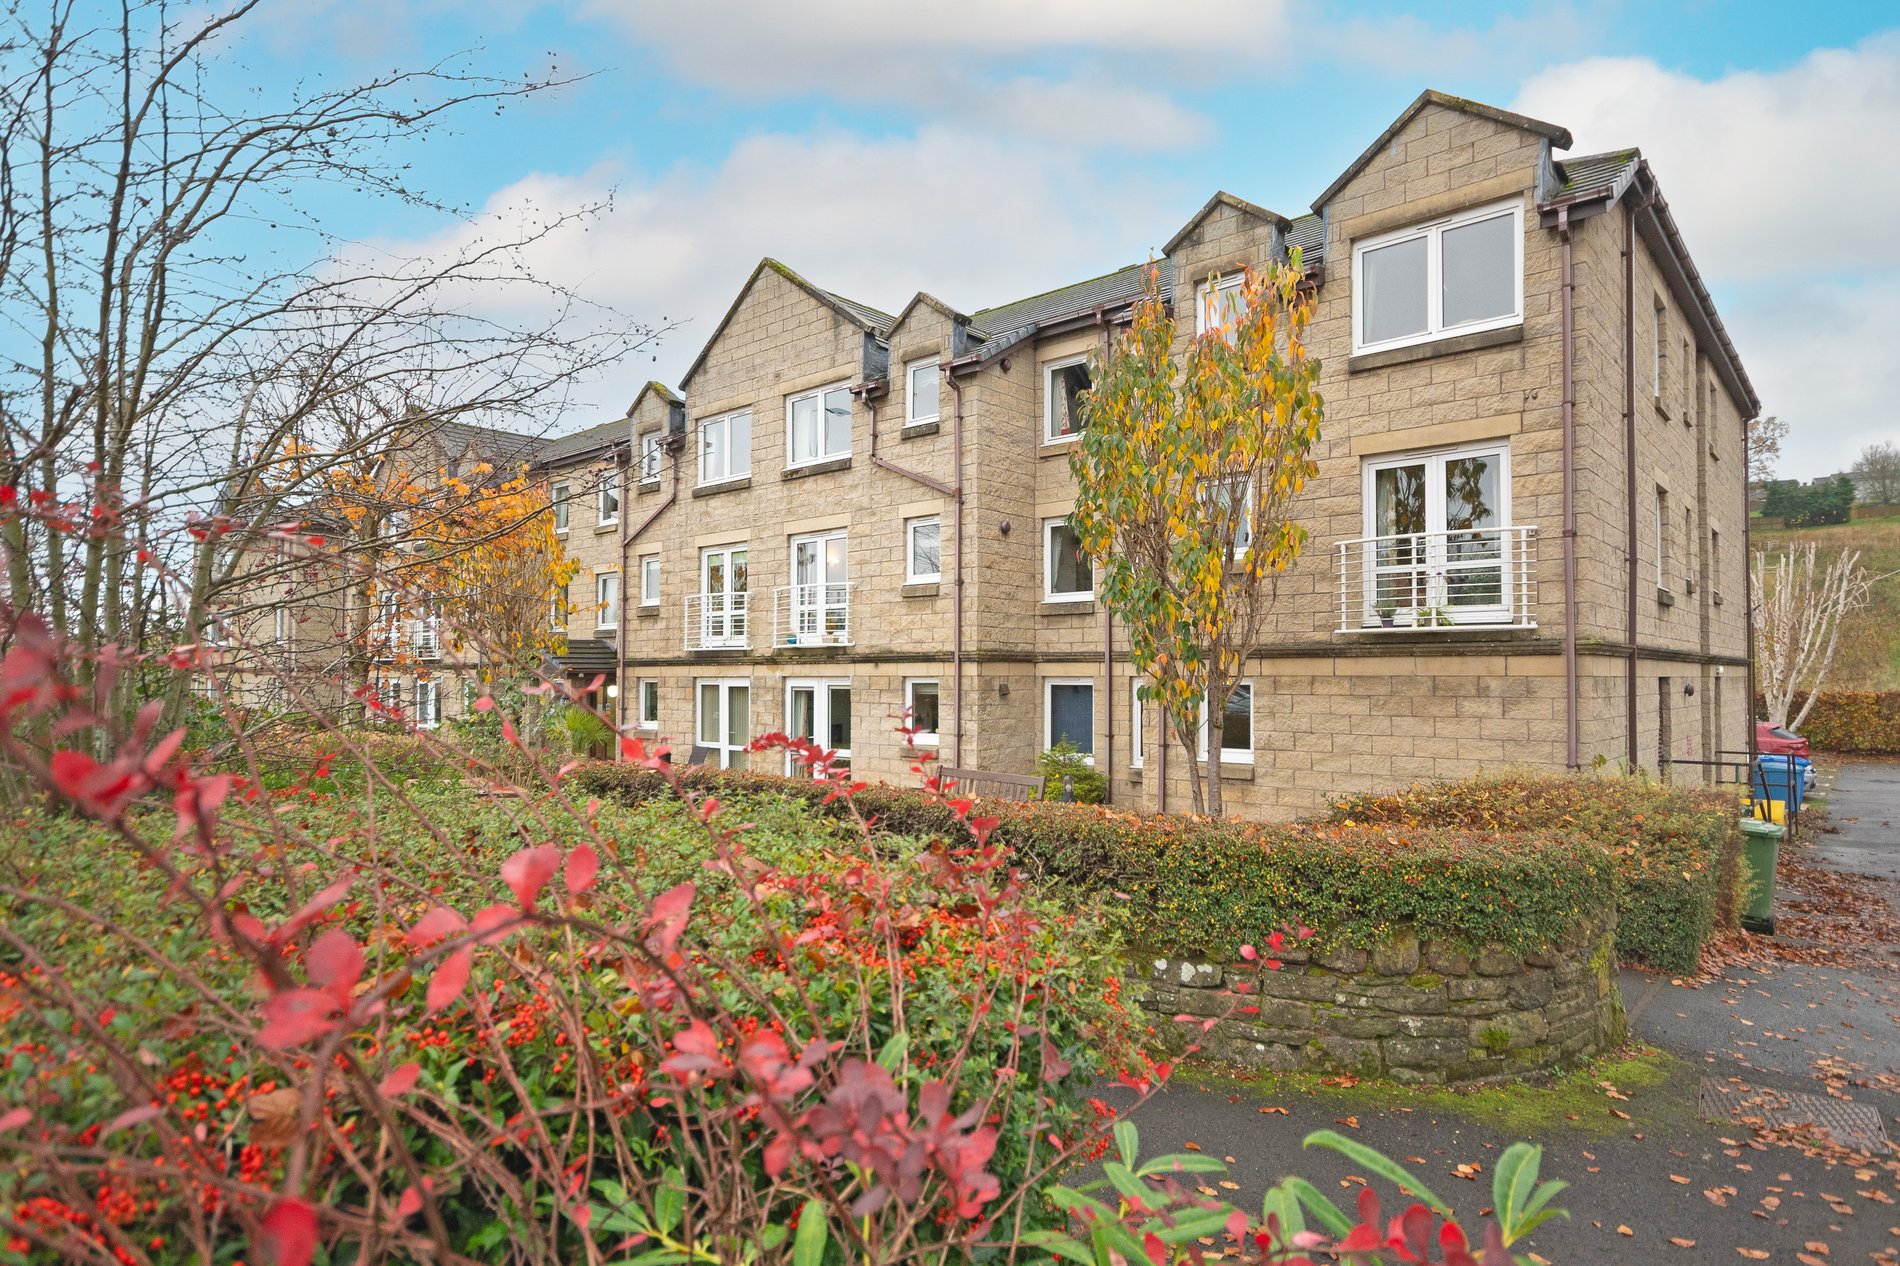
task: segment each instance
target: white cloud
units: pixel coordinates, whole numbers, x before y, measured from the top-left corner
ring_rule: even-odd
[[[1806,478],[1841,470],[1865,444],[1900,435],[1900,370],[1891,346],[1900,322],[1900,235],[1893,231],[1893,207],[1900,198],[1900,167],[1885,150],[1900,130],[1900,34],[1888,33],[1847,49],[1821,49],[1780,71],[1738,71],[1706,81],[1636,58],[1592,59],[1552,68],[1527,80],[1511,108],[1571,127],[1580,153],[1633,145],[1642,148],[1716,298],[1765,407],[1791,423],[1791,442],[1784,447],[1782,474]]]
[[[564,232],[528,248],[525,262],[537,278],[645,321],[685,321],[659,348],[657,364],[643,357],[599,387],[588,422],[619,412],[649,377],[676,383],[760,258],[771,254],[823,287],[891,312],[922,288],[963,310],[1004,302],[1138,260],[1161,243],[1199,203],[1194,195],[1151,180],[1133,184],[1104,177],[1060,146],[1028,144],[944,129],[927,129],[913,138],[870,140],[843,134],[802,137],[768,134],[742,141],[718,166],[682,165],[653,180],[621,180],[604,168],[578,176],[535,175],[496,193],[488,205],[489,221],[428,242],[382,244],[400,255],[448,253],[480,231],[495,235],[613,193],[613,208],[583,232]],[[469,301],[488,316],[506,316],[475,294]]]

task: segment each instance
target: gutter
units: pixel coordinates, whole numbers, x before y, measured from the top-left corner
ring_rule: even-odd
[[[1638,525],[1635,393],[1634,268],[1635,208],[1627,200],[1624,204],[1623,278],[1624,284],[1624,421],[1627,579],[1625,626],[1627,650],[1626,683],[1626,763],[1632,773],[1638,764],[1637,714],[1637,675],[1639,663],[1637,644],[1637,608],[1640,574],[1637,535]]]
[[[1573,771],[1579,767],[1579,684],[1577,650],[1577,591],[1575,483],[1574,473],[1575,435],[1574,330],[1573,307],[1574,290],[1573,245],[1568,205],[1558,208],[1558,232],[1561,245],[1561,308],[1562,348],[1561,357],[1563,570],[1566,764]]]

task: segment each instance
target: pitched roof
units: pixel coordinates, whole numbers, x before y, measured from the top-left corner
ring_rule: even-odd
[[[1573,143],[1571,134],[1562,127],[1481,103],[1427,88],[1379,135],[1310,206],[1317,213],[1377,156],[1408,123],[1429,106],[1434,105],[1459,111],[1543,136],[1559,149],[1569,149]]]
[[[498,470],[532,463],[541,440],[537,437],[454,421],[444,421],[436,424],[428,436],[438,444],[449,459],[458,460],[465,453],[473,451]]]
[[[627,411],[627,416],[631,417],[638,409],[642,399],[650,392],[666,403],[683,403],[684,398],[662,383],[656,380],[650,380],[642,386]]]
[[[1289,252],[1296,247],[1302,250],[1302,264],[1308,267],[1323,263],[1326,240],[1326,221],[1319,215],[1310,214],[1295,218],[1284,235]]]
[[[1619,196],[1634,177],[1641,160],[1640,149],[1623,149],[1596,154],[1566,158],[1556,164],[1560,182],[1553,196],[1561,198],[1605,187],[1610,187],[1612,198]]]
[[[617,418],[567,435],[546,439],[539,444],[534,463],[541,466],[556,466],[588,456],[617,445],[630,443],[631,424],[628,418]]]
[[[1144,290],[1144,274],[1150,263],[1128,265],[1111,273],[970,314],[973,328],[986,338],[1009,333],[1020,328],[1090,311],[1099,306],[1109,306],[1134,301]],[[1158,269],[1161,292],[1165,299],[1171,295],[1173,279],[1173,261],[1163,258],[1151,262]]]
[[[580,638],[567,638],[565,652],[554,657],[561,668],[569,672],[616,674],[618,666],[618,657],[614,643],[602,639]]]
[[[914,309],[921,305],[931,308],[946,317],[954,321],[968,321],[968,315],[955,310],[938,298],[926,292],[919,291],[891,319],[886,331],[893,330],[903,323]]]
[[[682,387],[688,383],[737,312],[752,288],[768,268],[869,334],[880,338],[889,332],[893,317],[882,311],[819,288],[785,264],[770,257],[764,257],[754,269],[700,351],[681,376]]]
[[[1162,248],[1163,255],[1171,256],[1179,244],[1216,208],[1224,205],[1276,225],[1284,232],[1291,224],[1286,217],[1224,191],[1217,191]]]

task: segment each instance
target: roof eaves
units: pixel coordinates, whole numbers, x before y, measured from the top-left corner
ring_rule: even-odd
[[[1574,142],[1568,130],[1547,122],[1428,88],[1420,94],[1327,188],[1311,205],[1313,211],[1318,212],[1384,149],[1404,126],[1431,104],[1456,110],[1543,136],[1559,149],[1569,149]]]

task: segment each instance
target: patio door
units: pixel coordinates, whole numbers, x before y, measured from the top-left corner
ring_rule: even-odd
[[[704,549],[701,558],[701,645],[710,647],[747,645],[747,551],[744,545]]]
[[[794,680],[787,683],[786,732],[790,737],[806,739],[835,753],[835,764],[849,768],[852,742],[851,686],[849,681],[812,681]],[[800,773],[797,763],[788,756],[787,774]]]
[[[704,680],[698,683],[698,710],[695,747],[706,749],[707,758],[715,767],[723,769],[746,769],[750,736],[749,703],[749,681]]]
[[[1402,610],[1445,608],[1458,623],[1508,618],[1511,558],[1504,529],[1509,525],[1507,447],[1485,445],[1367,462],[1365,498],[1368,557],[1365,580],[1368,611],[1389,604]]]
[[[839,532],[793,539],[792,629],[799,643],[848,642],[849,618],[849,583],[847,535]]]

